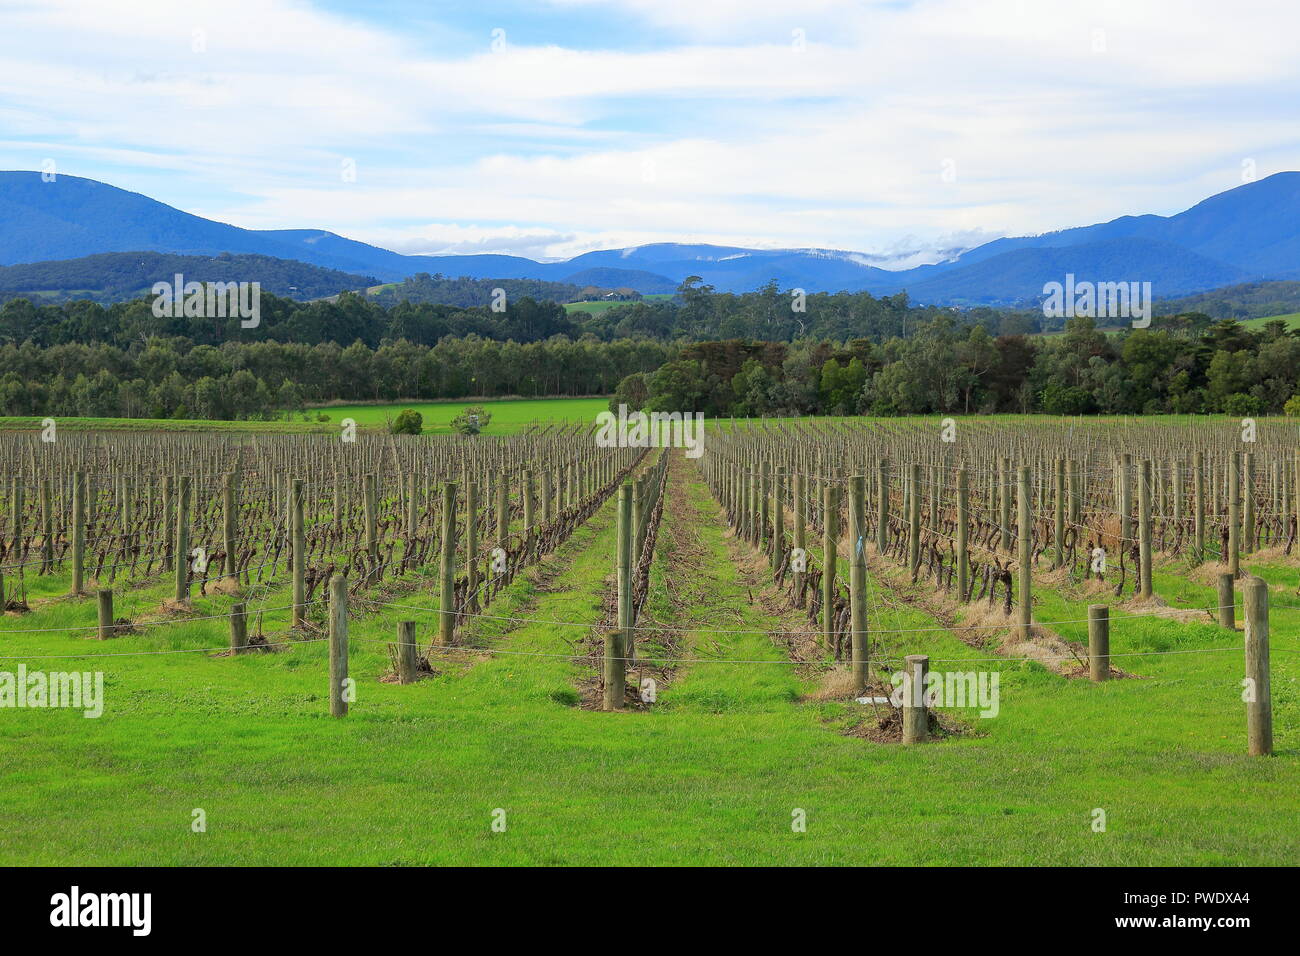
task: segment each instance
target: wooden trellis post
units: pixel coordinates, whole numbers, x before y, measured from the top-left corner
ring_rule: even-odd
[[[866,688],[868,680],[868,633],[866,593],[865,514],[865,476],[854,476],[849,479],[849,544],[851,553],[850,562],[850,601],[852,668],[853,685],[855,693],[861,693]]]

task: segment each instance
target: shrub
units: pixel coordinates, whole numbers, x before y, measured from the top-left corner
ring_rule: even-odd
[[[390,425],[390,434],[404,434],[417,435],[421,433],[423,424],[422,415],[413,409],[405,409],[399,413]]]
[[[490,423],[491,415],[483,406],[476,405],[467,407],[452,420],[451,424],[454,430],[463,435],[477,435]]]

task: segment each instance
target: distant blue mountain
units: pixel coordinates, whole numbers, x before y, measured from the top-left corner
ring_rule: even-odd
[[[563,262],[543,262],[507,255],[407,256],[317,229],[249,230],[191,215],[136,193],[91,180],[63,175],[46,184],[36,172],[0,172],[0,265],[75,258],[99,253],[146,250],[189,255],[250,254],[273,256],[393,281],[421,272],[477,278],[538,279],[582,285],[629,286],[645,293],[668,291],[691,274],[722,291],[747,292],[774,280],[783,288],[800,287],[810,292],[867,291],[881,295],[907,291],[914,301],[939,304],[1015,304],[1038,298],[1045,281],[1061,281],[1067,271],[1094,281],[1151,281],[1156,296],[1183,295],[1241,281],[1300,278],[1300,172],[1285,172],[1226,191],[1173,216],[1139,215],[1035,236],[997,239],[941,262],[901,271],[882,269],[866,254],[824,249],[757,250],[740,247],[664,243],[587,253]]]

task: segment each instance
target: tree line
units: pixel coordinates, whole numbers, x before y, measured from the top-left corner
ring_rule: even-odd
[[[1256,331],[1230,319],[1203,326],[1202,318],[1166,318],[1163,327],[1102,333],[1091,318],[1070,318],[1063,333],[1055,336],[990,335],[986,327],[943,315],[918,325],[907,338],[893,337],[880,344],[861,337],[840,343],[802,339],[792,343],[735,340],[689,344],[653,373],[634,373],[620,382],[610,406],[742,416],[1035,412],[1062,415],[1183,413],[1300,414],[1297,375],[1300,365],[1300,331],[1289,331],[1283,321],[1269,322]]]
[[[316,402],[454,398],[509,395],[536,396],[608,394],[619,380],[634,372],[657,369],[674,354],[671,345],[645,340],[622,340],[606,343],[590,338],[575,341],[561,336],[538,342],[497,341],[474,335],[446,338],[431,347],[398,340],[372,348],[358,341],[344,348],[335,343],[228,342],[220,346],[195,345],[183,339],[152,338],[128,350],[104,343],[40,346],[31,341],[0,346],[0,414],[30,416],[82,416],[128,418],[273,419]]]

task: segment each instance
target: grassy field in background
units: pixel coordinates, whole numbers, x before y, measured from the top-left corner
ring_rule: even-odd
[[[232,421],[66,417],[56,418],[57,427],[79,430],[118,430],[188,432],[308,433],[337,434],[344,418],[353,418],[361,429],[382,428],[403,409],[412,408],[422,413],[425,434],[451,434],[450,421],[465,408],[476,404],[485,406],[493,415],[485,434],[513,434],[533,424],[593,423],[597,413],[609,407],[606,398],[559,398],[555,399],[516,399],[477,401],[427,402],[325,406],[309,409],[307,422],[299,415],[272,421]],[[40,430],[44,419],[35,417],[0,417],[0,430]],[[328,422],[315,421],[319,414],[328,415]]]
[[[493,401],[416,402],[385,404],[324,406],[312,409],[311,413],[328,414],[334,429],[345,418],[352,418],[361,426],[381,426],[405,409],[410,408],[422,414],[425,434],[451,434],[450,421],[470,405],[483,405],[493,416],[484,434],[510,434],[521,430],[531,424],[566,423],[593,423],[598,412],[608,409],[608,398],[547,398]]]
[[[597,315],[617,306],[634,304],[633,302],[613,300],[615,301],[598,301],[567,303],[564,308],[570,313],[583,313],[589,315]],[[668,300],[673,299],[673,294],[647,294],[642,296],[643,301]]]
[[[877,743],[851,734],[861,706],[822,698],[817,668],[795,667],[766,630],[807,626],[766,599],[767,565],[728,533],[694,466],[679,457],[673,467],[643,620],[679,629],[661,652],[684,660],[659,687],[659,703],[649,711],[605,715],[575,706],[592,667],[569,660],[602,612],[615,544],[612,499],[543,565],[521,574],[466,637],[499,653],[433,654],[437,675],[407,687],[381,682],[398,620],[415,619],[422,641],[434,634],[437,600],[430,567],[416,569],[391,606],[357,615],[350,624],[350,669],[358,694],[346,720],[327,716],[327,651],[321,640],[231,659],[207,652],[228,642],[225,620],[145,627],[103,645],[80,632],[40,630],[93,625],[94,601],[63,601],[67,575],[28,578],[34,613],[0,619],[8,670],[24,655],[56,655],[27,667],[103,671],[107,706],[98,720],[67,710],[0,710],[0,753],[7,785],[0,791],[0,864],[860,864],[1292,864],[1300,858],[1297,657],[1300,612],[1278,607],[1272,626],[1276,755],[1272,760],[1246,757],[1239,640],[1212,625],[1153,620],[1112,627],[1112,654],[1238,646],[1234,651],[1115,659],[1133,677],[1096,686],[959,641],[918,603],[930,588],[872,580],[872,658],[929,652],[933,668],[1000,671],[1001,706],[996,719],[948,711],[960,734],[916,748]],[[1084,601],[1115,600],[1067,587],[1041,591],[1038,620],[1075,620]],[[1162,567],[1156,589],[1174,604],[1213,604],[1213,588],[1191,582],[1178,567]],[[158,581],[118,596],[117,615],[156,620],[169,586]],[[283,589],[253,594],[271,641],[286,638]],[[1294,562],[1255,566],[1273,582],[1278,605],[1297,603]],[[195,598],[195,615],[223,613],[233,597]],[[206,833],[190,829],[196,808],[206,813]],[[1106,832],[1092,830],[1096,808],[1106,810]],[[796,810],[806,814],[806,833],[791,829]],[[497,810],[505,811],[505,832],[491,829]]]
[[[1257,330],[1262,329],[1265,324],[1271,321],[1278,320],[1284,321],[1289,329],[1293,329],[1300,328],[1300,312],[1296,313],[1242,320],[1242,324],[1246,326]]]

